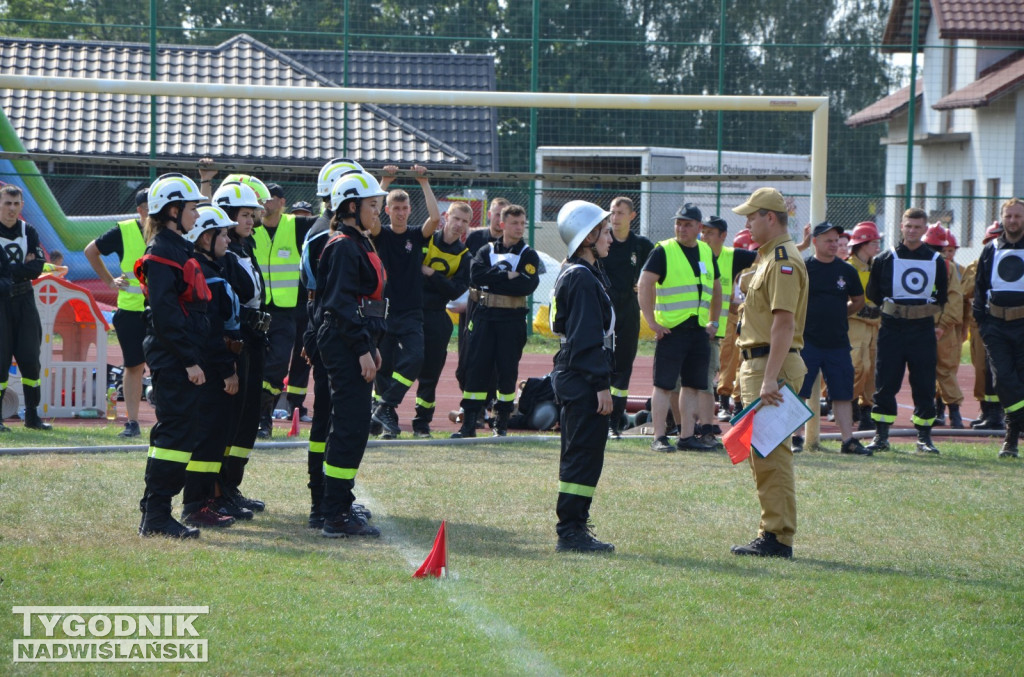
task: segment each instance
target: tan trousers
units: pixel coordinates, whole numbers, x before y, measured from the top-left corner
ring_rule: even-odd
[[[854,406],[869,407],[873,405],[873,395],[875,391],[875,367],[877,352],[877,342],[879,326],[863,322],[850,320],[848,333],[851,345],[851,356],[855,373],[854,379],[853,402]]]
[[[740,359],[740,351],[736,346],[737,334],[736,329],[738,314],[735,310],[737,306],[731,304],[727,318],[727,327],[725,335],[721,340],[720,349],[720,357],[719,380],[717,391],[718,395],[733,396],[737,389],[735,385]]]
[[[796,528],[796,502],[792,447],[791,439],[787,438],[766,457],[752,451],[750,461],[761,508],[761,517],[759,535],[768,532],[775,534],[778,541],[792,547]],[[740,381],[741,393],[744,403],[754,402],[758,397],[762,386],[767,356],[743,361],[740,370]],[[786,358],[779,376],[795,390],[799,391],[807,370],[798,353],[789,353]]]
[[[961,358],[962,344],[962,337],[958,327],[953,327],[945,332],[937,343],[937,354],[936,375],[937,393],[946,405],[958,405],[962,403],[964,396],[957,382],[957,373]]]

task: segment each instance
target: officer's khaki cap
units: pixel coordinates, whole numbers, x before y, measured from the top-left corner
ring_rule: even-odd
[[[788,212],[788,208],[782,195],[777,189],[765,187],[757,190],[742,204],[736,207],[732,208],[732,212],[745,216],[762,209],[777,212]]]

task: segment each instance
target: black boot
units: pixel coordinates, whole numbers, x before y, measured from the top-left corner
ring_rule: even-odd
[[[493,427],[493,436],[498,437],[505,437],[508,433],[508,425],[510,412],[506,411],[496,411]]]
[[[930,433],[931,431],[931,426],[915,425],[918,432],[916,447],[918,452],[934,454],[939,454],[939,451],[932,442]]]
[[[44,431],[52,430],[52,426],[42,421],[37,412],[36,408],[26,408],[25,415],[25,421],[24,426],[27,428]]]
[[[980,401],[980,413],[979,418],[971,420],[970,427],[975,429],[986,422],[990,416],[991,403],[986,401]]]
[[[462,418],[461,426],[459,430],[451,435],[451,439],[470,438],[475,438],[477,429],[476,423],[480,410],[472,408],[464,408]]]
[[[322,510],[323,485],[309,485],[311,500],[311,506],[308,521],[308,527],[312,529],[322,529],[325,519]]]
[[[1004,418],[1003,409],[1000,403],[996,402],[990,402],[987,417],[983,417],[983,420],[976,425],[971,424],[975,429],[982,430],[1002,430],[1004,427]]]
[[[24,386],[25,406],[25,415],[24,424],[26,428],[45,431],[52,429],[52,426],[43,422],[38,414],[38,408],[41,398],[41,389],[37,386]]]
[[[963,421],[960,413],[959,404],[948,404],[949,416],[949,427],[953,429],[963,429],[964,427]]]
[[[626,398],[622,397],[612,396],[613,408],[609,420],[609,439],[621,439],[621,434],[623,427],[623,422],[626,402]]]
[[[272,417],[273,407],[277,398],[270,392],[264,390],[261,392],[259,426],[257,433],[257,438],[262,439],[269,439],[272,435]]]
[[[875,430],[875,423],[871,417],[871,405],[864,405],[859,407],[860,414],[860,418],[858,426],[858,431],[868,431]]]
[[[173,518],[171,514],[171,496],[158,496],[148,492],[144,499],[145,512],[138,530],[139,536],[162,536],[181,539],[198,537],[201,530],[183,525]]]
[[[1006,420],[1006,431],[1003,444],[998,456],[1000,458],[1008,458],[1006,457],[1018,458],[1018,441],[1020,433],[1020,426],[1018,422],[1012,418]]]
[[[717,414],[717,419],[720,421],[726,421],[730,420],[732,413],[730,409],[730,397],[727,395],[719,395],[719,410]]]
[[[890,424],[882,422],[875,422],[875,427],[876,433],[871,443],[864,448],[873,453],[890,450],[890,445],[888,440]]]
[[[943,426],[946,424],[945,415],[945,405],[940,396],[936,396],[935,403],[936,415],[932,426]]]

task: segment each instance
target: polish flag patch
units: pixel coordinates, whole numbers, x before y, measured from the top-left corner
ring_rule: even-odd
[[[788,275],[792,275],[794,270],[792,266],[784,265],[779,267],[782,274]]]

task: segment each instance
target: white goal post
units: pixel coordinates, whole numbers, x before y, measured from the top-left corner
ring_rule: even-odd
[[[659,95],[561,93],[380,89],[329,87],[291,87],[136,80],[121,80],[0,74],[0,89],[79,92],[126,95],[351,103],[536,108],[689,111],[701,110],[800,113],[812,113],[812,138],[810,160],[810,223],[825,221],[828,130],[828,97],[783,96]]]

